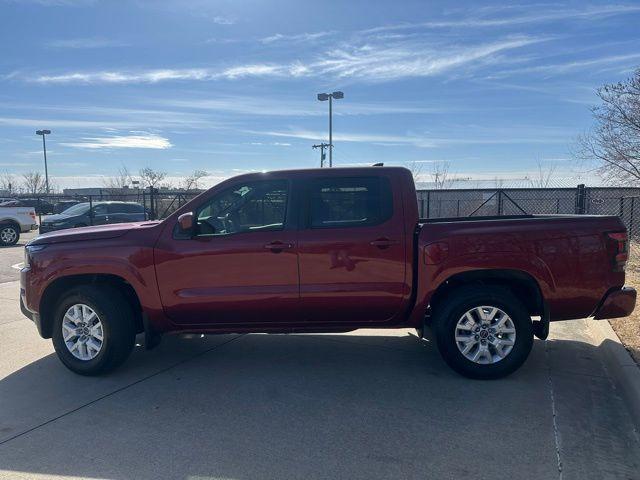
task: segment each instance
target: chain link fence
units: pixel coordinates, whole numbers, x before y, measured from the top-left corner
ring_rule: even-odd
[[[201,193],[200,191],[174,191],[166,192],[150,190],[141,190],[135,193],[123,192],[104,191],[98,194],[82,195],[51,194],[47,195],[14,195],[1,205],[31,207],[35,209],[39,222],[42,223],[42,218],[48,215],[58,214],[77,204],[84,203],[89,205],[89,212],[93,211],[94,207],[105,202],[123,202],[139,204],[143,207],[147,219],[152,220],[165,218]],[[90,219],[94,217],[90,214]]]
[[[529,214],[581,214],[616,215],[620,217],[627,227],[632,238],[640,243],[640,188],[588,187],[580,185],[574,188],[510,188],[431,190],[417,190],[417,196],[420,218],[437,218],[479,216],[495,216]],[[105,190],[93,195],[15,195],[12,200],[24,206],[34,207],[40,220],[46,215],[59,213],[78,203],[87,203],[91,206],[107,201],[132,202],[142,205],[148,219],[152,220],[165,218],[201,193],[200,191],[162,191],[147,189],[134,192],[111,191]]]
[[[640,188],[588,187],[579,184],[576,188],[514,188],[442,190],[417,190],[419,212],[422,218],[435,218],[481,216],[493,216],[531,214],[580,214],[613,215],[619,216],[628,228],[630,236],[640,241]]]

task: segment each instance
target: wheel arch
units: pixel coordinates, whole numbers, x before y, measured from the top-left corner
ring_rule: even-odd
[[[458,273],[449,277],[438,286],[429,300],[429,308],[431,312],[437,309],[438,305],[442,304],[455,289],[476,284],[485,286],[490,285],[499,286],[508,290],[523,304],[531,316],[545,316],[546,308],[540,286],[534,277],[524,271],[512,269],[480,269]]]
[[[43,338],[51,338],[53,327],[53,318],[56,306],[63,295],[72,288],[83,285],[107,285],[120,291],[131,307],[135,320],[137,333],[144,331],[142,308],[138,295],[133,286],[123,278],[117,275],[109,274],[78,274],[65,276],[58,278],[49,284],[44,291],[40,302],[41,328]]]

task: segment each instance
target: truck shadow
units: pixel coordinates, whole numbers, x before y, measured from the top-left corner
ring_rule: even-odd
[[[472,478],[478,471],[464,460],[470,447],[489,440],[492,452],[527,452],[483,464],[482,478],[499,477],[506,471],[525,471],[533,478],[557,478],[548,372],[575,378],[578,391],[587,373],[592,379],[604,374],[597,347],[581,342],[565,340],[536,341],[528,362],[514,375],[498,381],[470,381],[452,372],[440,358],[434,344],[411,335],[242,335],[169,337],[153,352],[138,348],[122,369],[106,377],[88,378],[69,373],[51,353],[0,380],[0,468],[15,479],[20,473],[116,479],[171,478],[279,478]],[[559,392],[556,401],[566,401]]]

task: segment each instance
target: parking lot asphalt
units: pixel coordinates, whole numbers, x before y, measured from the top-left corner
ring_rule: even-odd
[[[522,369],[504,380],[474,381],[457,376],[441,360],[433,342],[418,340],[410,330],[385,331],[361,330],[349,334],[166,336],[158,348],[149,352],[138,346],[126,364],[111,375],[95,378],[77,376],[65,369],[55,356],[50,342],[39,337],[33,325],[19,313],[17,271],[12,280],[0,284],[0,478],[213,479],[375,479],[379,478],[454,479],[640,479],[640,441],[627,410],[602,362],[601,349],[590,335],[586,320],[553,324],[549,341],[536,341],[531,356]],[[14,262],[11,251],[0,251],[0,260]]]

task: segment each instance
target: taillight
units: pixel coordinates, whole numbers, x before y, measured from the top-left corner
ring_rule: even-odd
[[[629,257],[629,248],[628,235],[626,231],[622,232],[610,232],[606,234],[608,242],[608,249],[611,255],[614,271],[624,271]]]
[[[29,212],[29,214],[34,221],[36,220],[36,215],[35,210],[34,212],[33,210]]]

